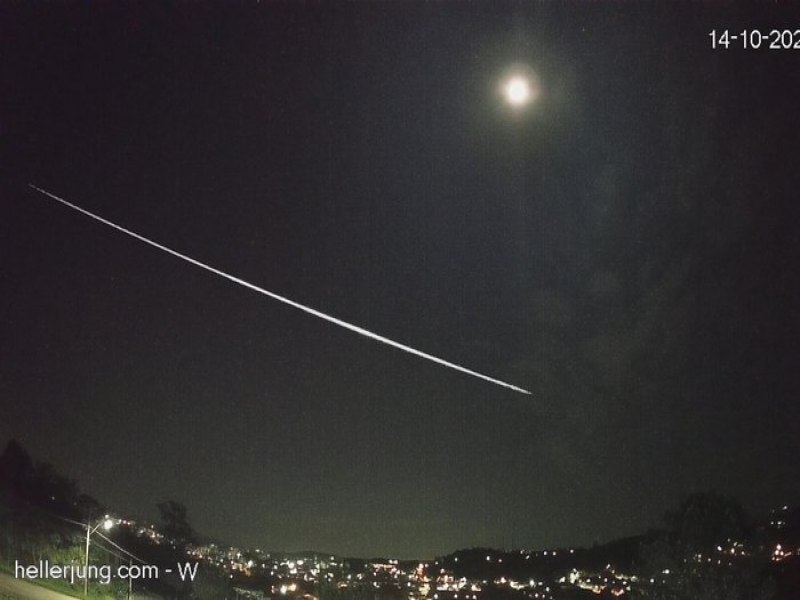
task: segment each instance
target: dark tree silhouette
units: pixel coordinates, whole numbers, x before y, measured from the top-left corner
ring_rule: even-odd
[[[2,455],[0,455],[0,486],[4,489],[24,486],[27,480],[31,479],[33,472],[33,463],[28,453],[16,439],[12,439],[6,446]]]
[[[194,531],[188,521],[186,506],[178,501],[171,500],[157,504],[160,513],[162,525],[161,528],[162,533],[174,543],[178,547],[182,547],[194,541],[195,537]]]
[[[738,501],[725,497],[715,492],[706,492],[689,495],[675,510],[667,512],[664,519],[673,541],[684,553],[698,553],[707,552],[720,544],[725,545],[730,541],[746,542],[752,539],[753,529],[747,513]]]
[[[664,519],[666,528],[643,548],[642,553],[645,568],[654,582],[647,596],[659,600],[764,600],[774,597],[773,587],[769,576],[768,562],[761,558],[727,553],[734,544],[751,545],[754,529],[741,503],[713,492],[691,494],[675,509],[667,513]]]
[[[0,558],[7,561],[12,557],[37,561],[44,558],[62,558],[74,548],[81,548],[83,533],[73,521],[85,521],[89,515],[94,518],[103,512],[102,506],[90,496],[81,493],[76,482],[59,474],[53,466],[47,463],[34,461],[18,441],[10,440],[0,458]]]

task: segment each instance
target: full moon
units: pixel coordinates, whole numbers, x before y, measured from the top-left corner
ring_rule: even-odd
[[[506,68],[498,77],[496,91],[498,98],[506,107],[510,109],[512,114],[518,117],[528,113],[529,108],[540,99],[542,88],[538,73],[531,66],[521,63],[515,63]]]
[[[512,106],[521,106],[527,104],[532,98],[531,86],[529,81],[525,78],[520,76],[515,76],[508,81],[504,88],[504,93],[507,100]]]

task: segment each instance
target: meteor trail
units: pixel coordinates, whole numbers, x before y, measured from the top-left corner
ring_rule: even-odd
[[[438,364],[523,394],[531,395],[531,392],[515,385],[496,379],[408,346],[332,316],[269,291],[197,260],[174,250],[112,222],[30,183],[29,187],[53,199],[70,208],[147,244],[235,283],[273,299],[369,338]]]

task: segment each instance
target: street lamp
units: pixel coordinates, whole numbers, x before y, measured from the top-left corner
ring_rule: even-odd
[[[109,531],[114,526],[114,521],[106,514],[93,528],[91,522],[87,523],[86,528],[85,562],[84,579],[84,595],[88,597],[89,563],[90,535],[102,527],[105,531]]]

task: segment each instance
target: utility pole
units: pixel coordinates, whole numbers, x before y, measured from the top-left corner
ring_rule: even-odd
[[[88,583],[89,549],[90,545],[91,525],[90,523],[87,523],[86,530],[85,558],[84,581],[84,597],[88,597]]]
[[[84,582],[84,597],[88,597],[89,567],[90,535],[102,526],[107,531],[113,526],[114,522],[107,515],[102,519],[93,527],[91,525],[91,521],[86,524],[86,533]]]

